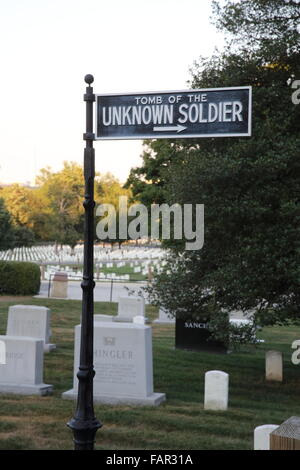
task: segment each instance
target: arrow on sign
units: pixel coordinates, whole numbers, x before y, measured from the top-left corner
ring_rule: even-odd
[[[188,127],[182,126],[178,124],[177,126],[168,126],[154,127],[153,129],[154,131],[163,132],[170,132],[177,131],[177,133],[181,132],[187,128]]]

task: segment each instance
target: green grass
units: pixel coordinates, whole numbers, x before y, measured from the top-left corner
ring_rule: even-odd
[[[153,324],[153,349],[154,391],[167,393],[167,401],[158,407],[147,407],[95,405],[95,413],[104,425],[97,433],[97,449],[116,450],[141,449],[230,450],[252,449],[253,445],[253,429],[260,424],[280,424],[292,415],[300,416],[300,367],[291,363],[291,341],[300,338],[300,328],[284,327],[265,328],[258,335],[267,341],[257,347],[243,347],[240,351],[226,355],[174,350],[174,326]],[[74,326],[80,322],[81,301],[28,298],[0,300],[0,333],[5,335],[8,307],[18,303],[44,305],[52,309],[52,342],[57,343],[57,350],[45,355],[44,382],[54,385],[54,392],[52,396],[45,397],[9,395],[0,395],[0,449],[73,449],[72,436],[65,423],[73,416],[75,403],[61,398],[61,393],[71,388],[73,371],[73,348]],[[204,373],[212,369],[223,370],[230,374],[229,410],[225,412],[203,411]],[[282,351],[284,356],[284,380],[282,384],[264,382],[264,364],[265,350],[274,349]],[[117,310],[116,303],[95,303],[95,313],[115,314]],[[147,305],[147,315],[151,320],[158,314],[155,308]]]

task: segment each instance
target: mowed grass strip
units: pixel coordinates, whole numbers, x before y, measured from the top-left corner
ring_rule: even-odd
[[[160,450],[245,450],[253,448],[253,429],[260,424],[280,424],[292,415],[300,416],[300,367],[291,363],[291,344],[296,339],[300,339],[300,329],[293,327],[279,327],[265,328],[257,335],[266,341],[256,347],[252,346],[242,347],[240,351],[224,355],[178,350],[174,347],[174,325],[153,324],[153,351],[154,391],[167,393],[167,401],[158,407],[147,407],[95,405],[96,415],[104,425],[97,433],[96,448],[110,450],[153,449]],[[72,300],[39,299],[28,297],[0,298],[0,334],[6,333],[8,306],[22,303],[49,307],[52,312],[52,342],[56,344],[58,349],[44,356],[44,382],[54,385],[54,394],[48,397],[7,395],[0,395],[0,449],[14,450],[29,449],[73,449],[72,434],[65,424],[73,416],[76,402],[61,399],[61,393],[72,388],[73,370],[74,326],[80,322],[81,302]],[[209,370],[222,370],[230,374],[229,410],[225,412],[203,411],[204,389],[204,373]],[[265,369],[265,351],[272,349],[282,351],[284,359],[284,380],[282,384],[266,382],[264,377]],[[118,304],[106,302],[95,302],[95,313],[116,314]],[[146,314],[151,321],[158,315],[157,309],[147,305]]]

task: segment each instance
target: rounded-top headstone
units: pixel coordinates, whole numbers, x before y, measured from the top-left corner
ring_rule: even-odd
[[[205,387],[204,408],[207,410],[227,410],[228,406],[229,375],[222,371],[217,370],[213,370],[205,373]]]
[[[266,367],[265,365],[266,371],[266,380],[269,381],[273,381],[282,382],[283,380],[283,356],[281,351],[271,350],[270,351],[266,351]]]
[[[254,431],[254,450],[270,450],[270,433],[274,431],[274,430],[278,428],[278,425],[270,424],[265,424],[267,425],[262,425],[255,428]]]

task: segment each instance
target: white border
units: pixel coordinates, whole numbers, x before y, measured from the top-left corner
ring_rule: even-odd
[[[95,130],[96,132],[98,126],[97,117],[97,98],[104,96],[136,96],[153,95],[168,94],[193,93],[209,91],[239,90],[248,89],[249,93],[248,108],[248,133],[230,133],[198,134],[180,134],[180,133],[164,135],[147,135],[121,136],[97,137],[95,131],[95,141],[114,140],[139,140],[172,139],[177,138],[181,139],[190,138],[194,138],[227,137],[252,137],[252,86],[241,86],[239,87],[206,88],[200,89],[195,89],[163,91],[135,92],[103,94],[95,94],[96,102],[95,100],[94,114]]]

